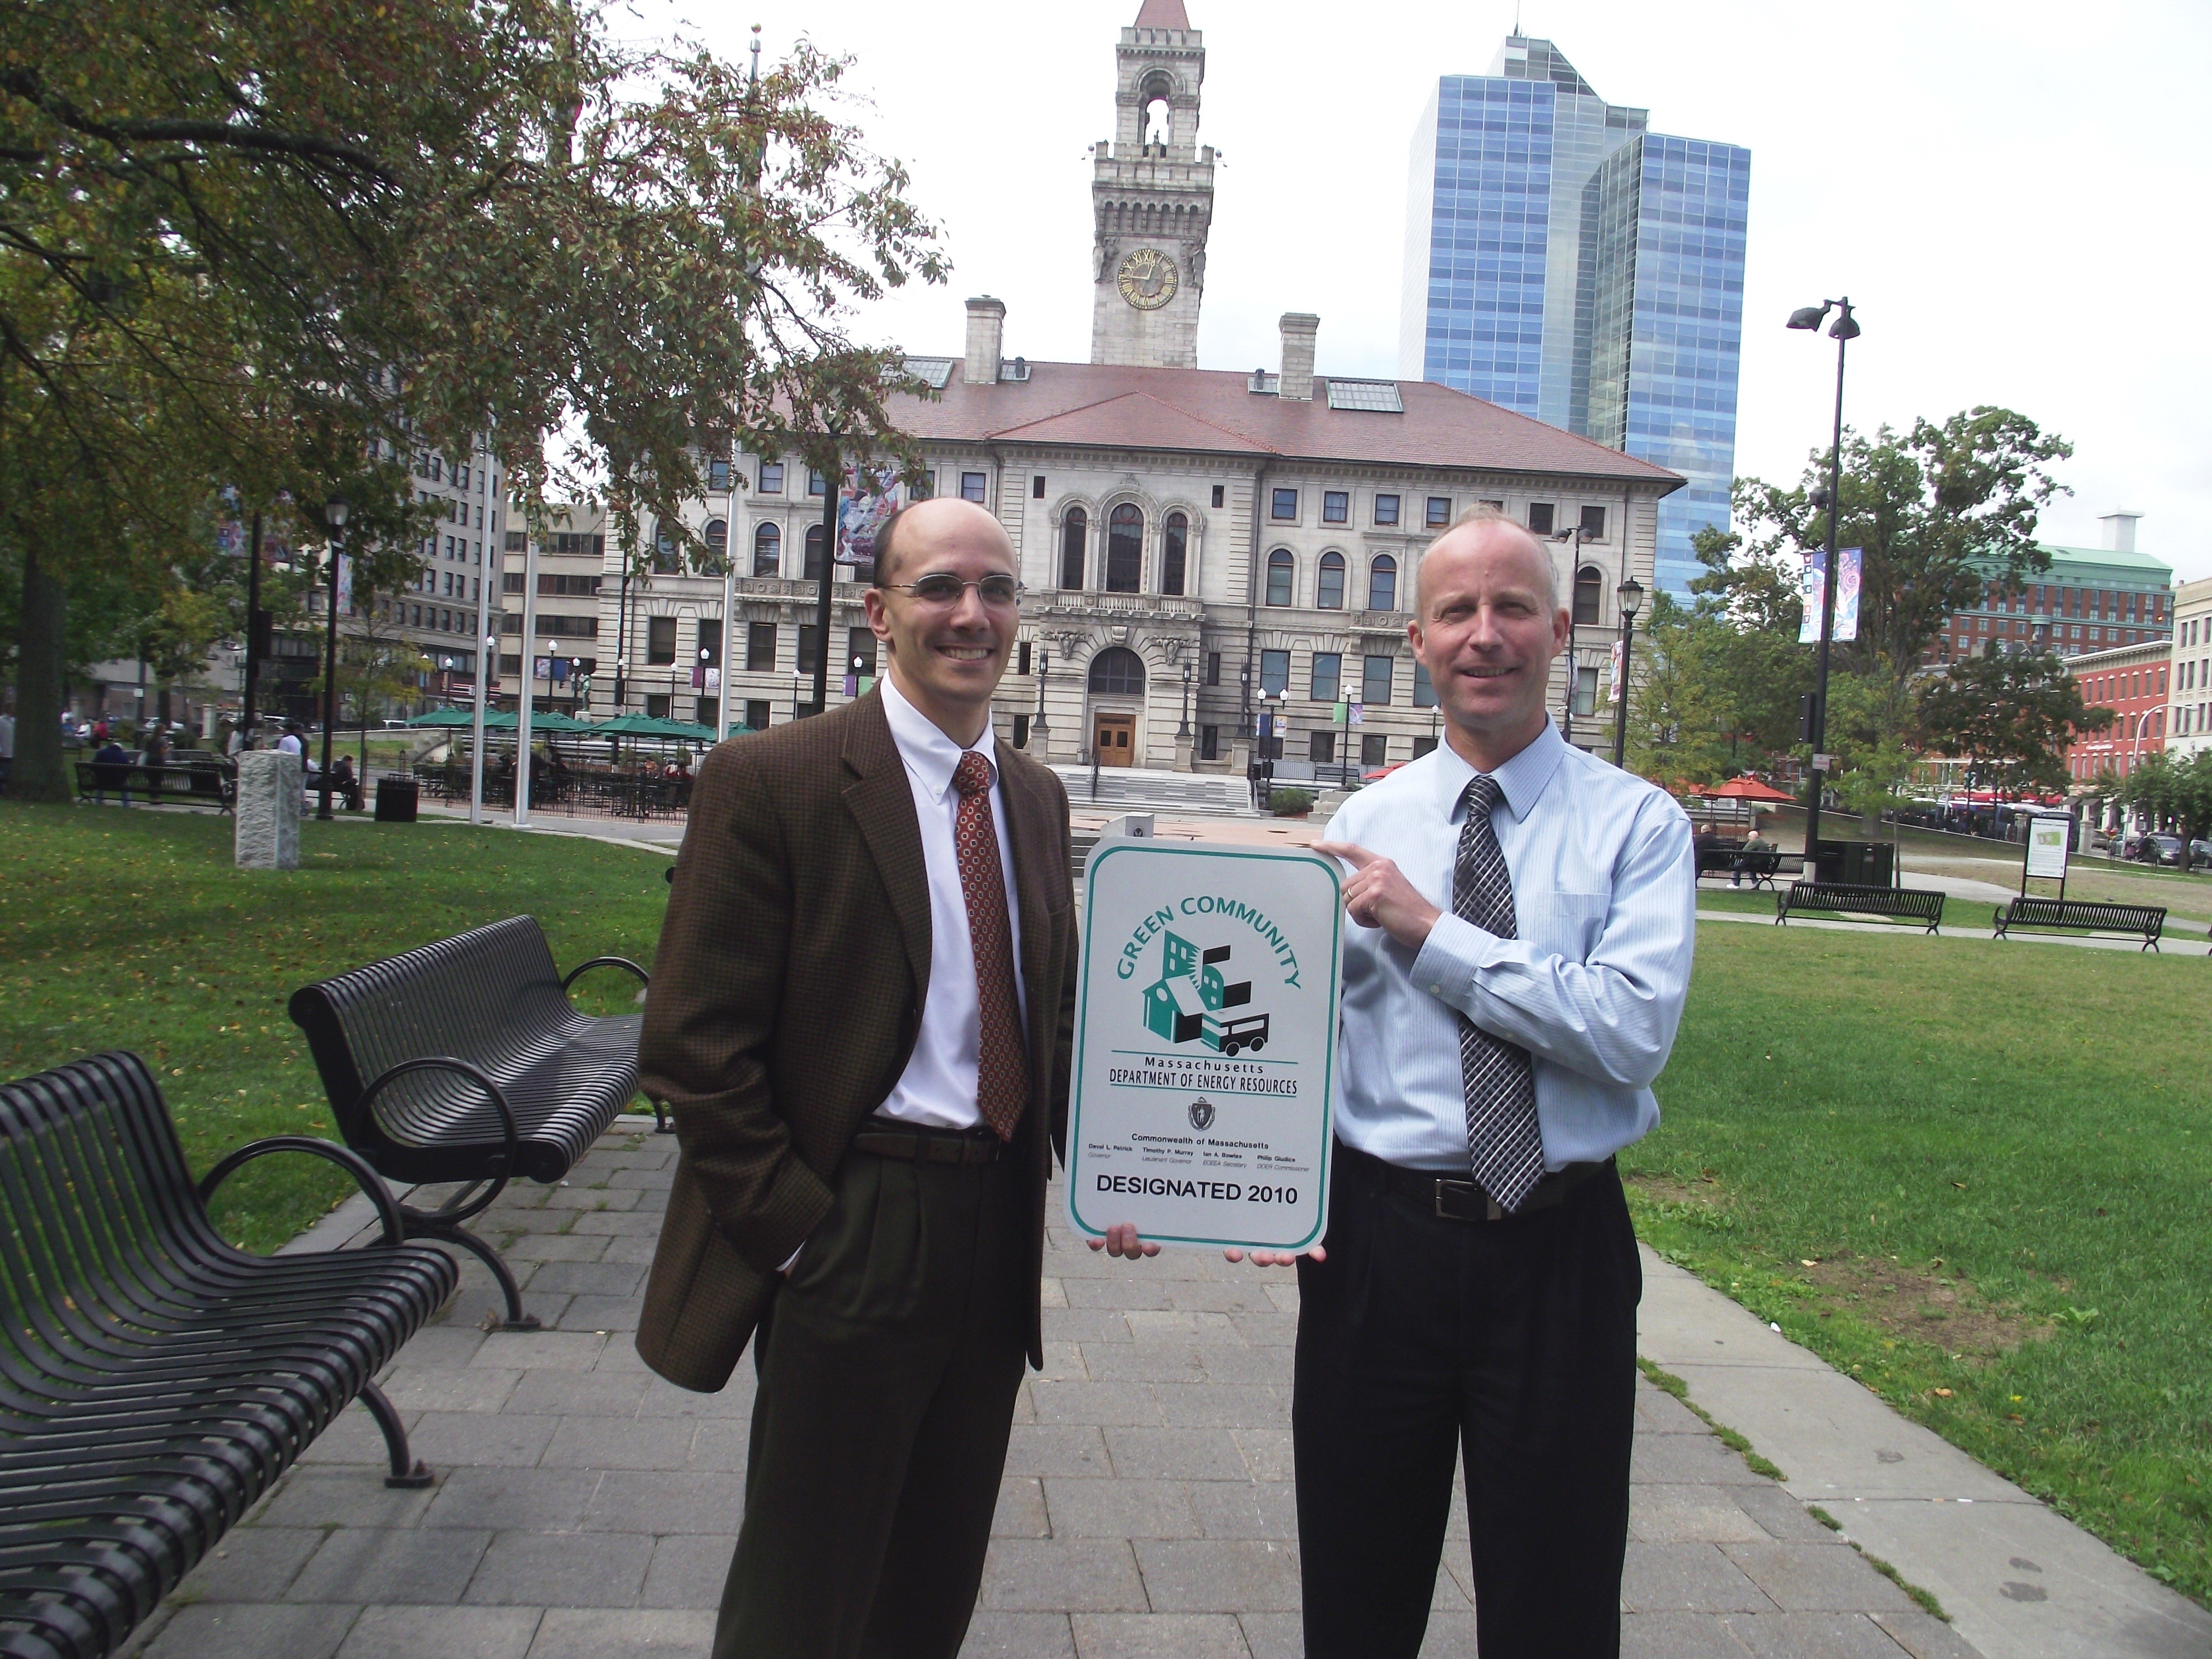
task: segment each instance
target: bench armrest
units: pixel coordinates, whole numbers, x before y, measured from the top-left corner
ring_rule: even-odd
[[[404,1241],[404,1226],[398,1206],[374,1169],[360,1155],[337,1143],[307,1136],[283,1135],[261,1139],[234,1151],[213,1167],[199,1183],[197,1192],[204,1206],[221,1183],[239,1168],[262,1157],[281,1152],[301,1152],[335,1163],[349,1172],[376,1209],[383,1231],[382,1244],[395,1245]]]
[[[487,1073],[470,1061],[452,1056],[421,1056],[398,1062],[374,1079],[363,1091],[356,1109],[365,1115],[372,1115],[376,1095],[401,1077],[420,1071],[448,1071],[466,1077],[486,1092],[498,1113],[505,1139],[502,1166],[486,1190],[469,1204],[469,1189],[464,1191],[434,1214],[439,1222],[451,1224],[471,1218],[488,1206],[520,1168],[522,1154],[518,1121],[500,1086]],[[421,1218],[421,1213],[410,1211],[406,1213]]]
[[[641,984],[649,985],[650,976],[647,971],[633,961],[617,956],[601,956],[588,960],[571,970],[562,980],[562,986],[565,993],[580,975],[593,969],[603,966],[617,966],[626,969],[636,976]]]

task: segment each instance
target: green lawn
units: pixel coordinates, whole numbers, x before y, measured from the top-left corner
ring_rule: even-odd
[[[1672,1063],[1658,1086],[1665,1121],[1623,1158],[1644,1237],[1889,1400],[2200,1601],[2212,1596],[2212,1140],[2200,1014],[2212,989],[2206,961],[1956,939],[1711,924],[1699,929],[1694,989]]]
[[[624,954],[649,966],[666,896],[663,856],[577,839],[525,836],[441,822],[304,823],[299,872],[239,872],[231,862],[231,820],[207,813],[0,805],[0,1078],[11,1079],[108,1047],[132,1048],[155,1066],[196,1170],[248,1140],[276,1133],[336,1133],[302,1035],[284,1013],[289,994],[302,984],[479,924],[524,912],[538,917],[563,968],[597,953]],[[319,1161],[294,1157],[263,1160],[233,1177],[218,1194],[216,1218],[226,1236],[260,1249],[283,1242],[352,1188],[344,1175]],[[578,987],[579,1005],[599,1013],[629,1008],[635,981],[614,971],[590,975]]]

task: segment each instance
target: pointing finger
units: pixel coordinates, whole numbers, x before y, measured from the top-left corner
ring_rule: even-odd
[[[1339,859],[1352,865],[1355,869],[1364,869],[1376,860],[1378,855],[1354,843],[1320,841],[1311,844],[1311,850],[1321,854]]]

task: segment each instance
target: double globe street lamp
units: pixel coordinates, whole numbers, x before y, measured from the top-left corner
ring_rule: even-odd
[[[1616,701],[1613,763],[1616,768],[1624,768],[1630,690],[1634,621],[1644,596],[1644,588],[1631,576],[1626,576],[1616,588],[1616,598],[1620,614],[1620,676]]]

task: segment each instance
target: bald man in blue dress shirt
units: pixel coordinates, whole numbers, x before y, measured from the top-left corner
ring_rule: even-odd
[[[1549,667],[1570,638],[1547,550],[1522,527],[1493,513],[1477,513],[1434,543],[1419,567],[1412,644],[1437,690],[1446,743],[1348,802],[1319,848],[1349,864],[1338,1144],[1326,1246],[1301,1259],[1294,1437],[1308,1659],[1412,1659],[1421,1645],[1448,1518],[1455,1457],[1465,1461],[1480,1650],[1485,1658],[1617,1655],[1628,1501],[1639,1261],[1613,1156],[1658,1121],[1651,1085],[1667,1062],[1689,982],[1694,922],[1694,860],[1686,815],[1659,790],[1564,743],[1545,713]]]

